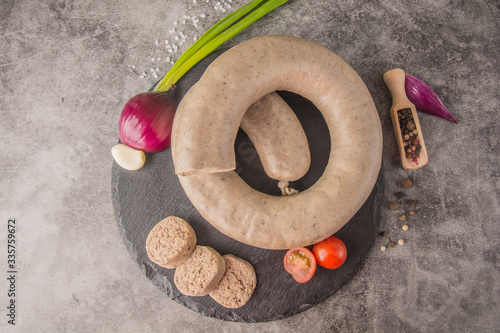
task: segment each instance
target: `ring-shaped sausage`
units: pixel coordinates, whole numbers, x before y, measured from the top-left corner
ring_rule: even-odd
[[[272,35],[253,38],[226,51],[209,66],[201,78],[188,92],[180,103],[174,122],[172,137],[172,152],[176,173],[189,199],[204,218],[224,234],[245,244],[268,249],[286,249],[313,244],[336,232],[352,218],[369,196],[378,176],[381,164],[382,146],[382,133],[379,117],[369,92],[362,80],[348,64],[331,51],[317,44],[298,37]],[[253,189],[236,174],[234,145],[240,122],[247,108],[260,97],[275,90],[287,90],[311,100],[322,114],[330,132],[331,148],[328,164],[318,181],[305,191],[289,196],[272,196]]]

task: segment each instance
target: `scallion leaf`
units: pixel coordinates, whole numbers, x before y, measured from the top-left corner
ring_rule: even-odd
[[[154,91],[160,91],[168,90],[174,84],[190,69],[197,63],[215,50],[222,44],[235,36],[257,20],[290,0],[270,0],[266,1],[260,0],[254,0],[220,21],[210,29],[185,52],[189,51],[186,56],[182,55],[178,66],[174,65],[164,78],[155,86]]]
[[[254,0],[223,18],[208,30],[194,43],[185,51],[182,54],[162,80],[158,83],[157,87],[163,86],[169,88],[162,83],[169,80],[173,73],[192,56],[200,49],[241,18],[246,15],[252,10],[258,6],[263,2],[268,0]]]

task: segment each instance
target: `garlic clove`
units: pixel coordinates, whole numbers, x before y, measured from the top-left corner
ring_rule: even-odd
[[[112,155],[114,159],[117,163],[119,165],[124,169],[132,171],[140,169],[144,165],[145,161],[145,155],[143,151],[135,149],[123,144],[118,144],[113,146],[111,150]]]

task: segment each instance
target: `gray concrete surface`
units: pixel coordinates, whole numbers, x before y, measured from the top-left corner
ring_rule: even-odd
[[[357,275],[334,296],[310,310],[280,321],[255,324],[229,323],[203,317],[171,301],[154,287],[128,255],[114,221],[110,190],[112,158],[109,151],[118,138],[118,119],[123,104],[135,94],[148,89],[170,66],[165,57],[176,58],[193,40],[225,14],[213,0],[32,1],[26,0],[5,0],[0,3],[0,264],[0,332],[366,332],[499,332],[500,288],[499,284],[500,160],[499,108],[500,2],[493,0],[353,1],[293,0],[233,40],[228,46],[261,34],[281,33],[300,36],[320,43],[343,57],[364,78],[381,116],[384,132],[384,161],[387,183],[386,203],[418,200],[415,216],[409,216],[409,231],[403,233],[398,216],[410,210],[404,205],[397,213],[384,206],[382,227],[392,240],[405,239],[406,243],[383,252],[379,249],[389,241],[381,236]],[[429,83],[459,121],[458,125],[424,114],[419,114],[430,158],[428,166],[416,171],[404,171],[400,166],[388,113],[392,101],[381,77],[385,71],[398,66]],[[7,246],[9,217],[16,220],[15,326],[9,324]],[[165,38],[178,45],[178,52],[167,53]],[[416,185],[407,191],[399,183],[408,176]],[[232,0],[232,7],[222,4],[229,11],[245,3],[241,0]]]

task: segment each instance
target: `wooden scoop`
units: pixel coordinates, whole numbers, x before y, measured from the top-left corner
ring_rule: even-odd
[[[414,103],[410,102],[405,93],[405,72],[401,69],[397,68],[388,71],[382,76],[392,95],[393,102],[390,113],[403,168],[411,170],[420,168],[428,163],[428,157],[420,125]],[[409,140],[413,143],[417,139],[419,145],[421,146],[419,156],[418,158],[414,158],[408,157],[407,149],[412,149],[411,144],[406,147],[404,137],[398,116],[398,111],[400,112],[406,109],[410,109],[413,123],[417,133],[413,133]],[[411,124],[410,128],[414,126]],[[412,138],[414,138],[416,134],[416,139]]]

